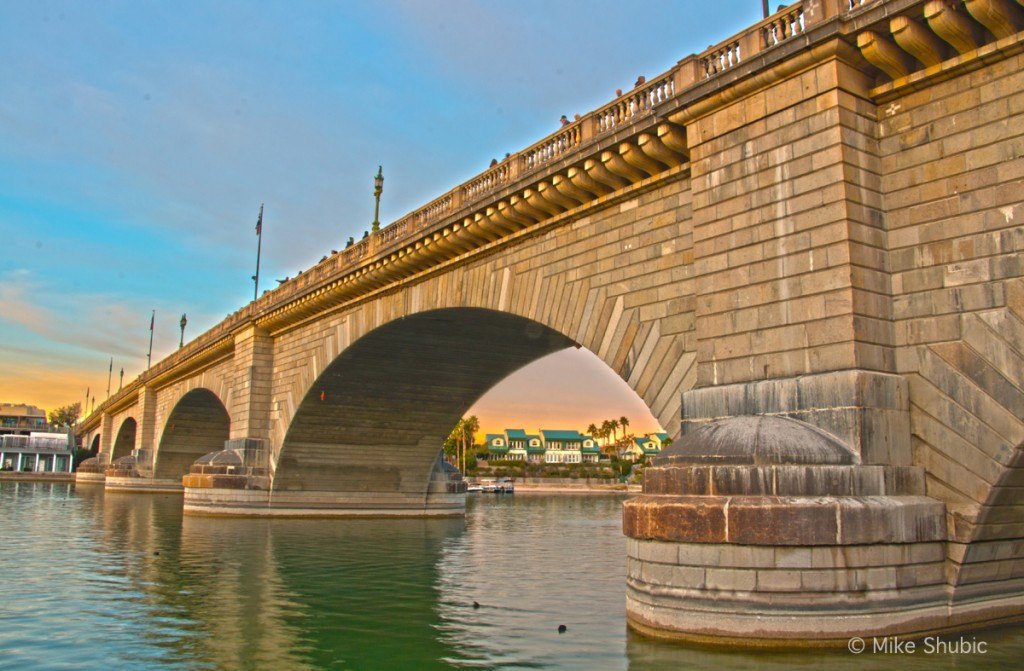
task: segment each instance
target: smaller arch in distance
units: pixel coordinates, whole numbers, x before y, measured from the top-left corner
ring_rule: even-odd
[[[137,429],[137,423],[134,418],[128,417],[120,426],[112,449],[111,464],[119,458],[130,455],[135,448]]]
[[[177,478],[188,473],[190,466],[199,458],[208,453],[221,450],[230,436],[230,415],[216,394],[206,388],[196,388],[181,397],[175,405],[165,424],[155,457],[154,478]]]

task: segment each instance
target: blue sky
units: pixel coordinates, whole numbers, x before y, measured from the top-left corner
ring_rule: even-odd
[[[380,219],[387,224],[485,169],[491,159],[525,147],[556,129],[560,114],[584,113],[613,98],[615,88],[629,88],[639,73],[649,77],[760,19],[758,0],[650,2],[407,0],[372,2],[51,2],[27,0],[0,4],[0,308],[0,401],[23,401],[50,407],[84,398],[86,386],[102,401],[110,356],[128,381],[144,369],[150,310],[157,309],[154,362],[177,347],[179,315],[189,313],[188,337],[194,337],[251,299],[256,217],[260,202],[266,202],[262,288],[313,263],[368,227],[373,215],[372,177],[381,163],[386,177]],[[593,363],[581,357],[570,361],[585,369]],[[551,361],[527,373],[543,376]]]

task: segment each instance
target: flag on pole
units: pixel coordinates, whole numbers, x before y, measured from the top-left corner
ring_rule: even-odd
[[[151,358],[153,345],[153,341],[155,320],[155,309],[154,309],[151,316],[149,349],[147,355],[147,371],[151,365]]]
[[[257,251],[256,268],[255,274],[252,277],[254,284],[254,301],[258,299],[259,274],[262,237],[261,233],[262,231],[263,205],[261,202],[259,214],[255,229],[258,239]]]
[[[113,358],[111,357],[110,361],[109,368],[108,372],[112,372]]]

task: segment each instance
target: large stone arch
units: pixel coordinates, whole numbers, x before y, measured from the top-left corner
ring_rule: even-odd
[[[94,455],[98,454],[100,449],[101,440],[101,436],[98,432],[93,435],[91,440],[88,444],[89,446],[87,449]]]
[[[187,473],[191,464],[202,455],[222,449],[230,434],[230,417],[224,405],[215,393],[206,388],[195,388],[182,395],[169,414],[155,454],[154,478],[178,478]]]
[[[274,335],[274,376],[269,438],[275,457],[279,452],[300,405],[330,363],[361,338],[385,325],[437,310],[479,309],[499,312],[541,324],[592,351],[630,386],[669,434],[678,439],[681,431],[681,393],[693,386],[696,378],[696,346],[693,334],[694,300],[688,267],[676,248],[651,250],[653,272],[636,263],[599,278],[586,275],[561,256],[575,254],[577,246],[613,256],[623,235],[637,234],[650,224],[630,221],[622,224],[618,206],[591,215],[584,244],[564,228],[542,235],[512,252],[452,267],[329,316]],[[660,237],[678,235],[685,222],[669,222],[657,230]]]
[[[366,334],[337,356],[304,395],[282,445],[273,482],[274,491],[332,491],[355,495],[371,493],[389,505],[425,497],[428,481],[441,444],[457,420],[484,392],[513,371],[545,355],[571,346],[574,341],[540,324],[500,312],[476,309],[457,309],[426,312],[390,322]]]
[[[312,491],[344,493],[347,498],[364,496],[380,500],[383,505],[406,505],[424,496],[440,446],[456,421],[481,395],[512,372],[541,357],[577,344],[573,339],[541,323],[501,311],[476,308],[451,308],[421,312],[388,322],[366,333],[337,355],[309,387],[295,413],[278,453],[273,483],[274,497],[286,499],[289,492]]]
[[[134,417],[129,416],[122,421],[116,433],[116,437],[112,446],[110,462],[112,463],[122,457],[129,456],[135,448],[138,425]]]

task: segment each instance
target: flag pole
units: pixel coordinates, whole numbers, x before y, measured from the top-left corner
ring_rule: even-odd
[[[261,202],[260,210],[256,227],[256,231],[258,238],[256,266],[256,272],[252,279],[254,280],[254,302],[258,297],[258,292],[259,274],[261,250],[262,232],[262,222],[264,205]]]
[[[108,378],[107,397],[110,398],[111,385],[112,371],[113,359],[111,356],[108,372]]]
[[[150,336],[149,349],[147,355],[147,371],[151,366],[151,358],[153,342],[153,338],[155,318],[155,308],[152,312],[150,330]]]

